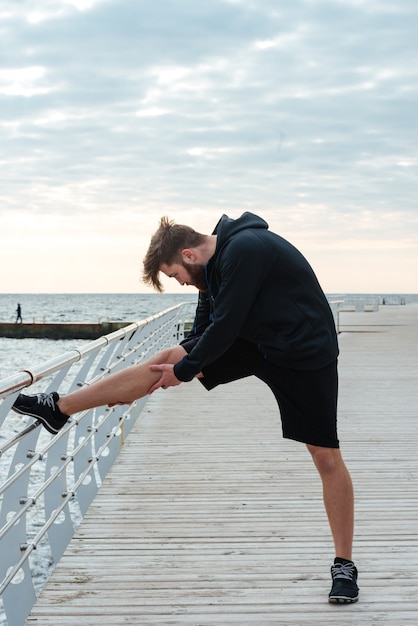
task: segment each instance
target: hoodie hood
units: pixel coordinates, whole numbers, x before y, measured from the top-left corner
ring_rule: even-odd
[[[226,239],[245,229],[251,228],[268,230],[268,223],[260,217],[250,212],[245,212],[238,219],[233,219],[224,214],[220,219],[213,232],[218,237],[217,250],[223,244]]]

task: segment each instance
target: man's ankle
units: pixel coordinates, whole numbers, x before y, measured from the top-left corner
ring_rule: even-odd
[[[66,405],[65,396],[60,396],[59,399],[56,404],[57,407],[62,414],[70,416],[72,414],[66,409]]]
[[[334,564],[338,564],[338,563],[342,564],[353,563],[353,562],[352,558],[336,557],[335,556],[334,563]]]

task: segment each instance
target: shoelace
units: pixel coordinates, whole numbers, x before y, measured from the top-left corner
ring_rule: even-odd
[[[42,393],[41,394],[37,394],[37,400],[38,404],[42,404],[43,405],[48,406],[53,410],[55,410],[55,403],[51,393]]]
[[[333,579],[345,579],[351,581],[355,579],[355,572],[354,565],[350,563],[344,564],[338,563],[333,565],[331,569]]]

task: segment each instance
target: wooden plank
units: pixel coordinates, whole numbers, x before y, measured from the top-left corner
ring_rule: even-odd
[[[343,606],[327,604],[333,547],[323,508],[320,482],[304,446],[282,439],[278,412],[271,394],[264,385],[251,378],[207,393],[195,382],[153,395],[63,558],[27,620],[27,625],[103,626],[142,625],[245,626],[326,624],[405,626],[418,624],[418,466],[417,443],[418,391],[416,383],[418,368],[418,307],[384,307],[377,313],[346,313],[341,316],[339,429],[343,452],[353,478],[356,494],[355,558],[360,572],[361,599],[357,605]]]

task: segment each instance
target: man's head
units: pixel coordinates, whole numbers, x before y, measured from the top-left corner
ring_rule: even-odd
[[[176,278],[180,284],[191,284],[202,290],[206,289],[204,266],[196,249],[204,245],[208,237],[197,232],[189,226],[177,224],[162,216],[159,227],[152,237],[150,244],[143,263],[143,278],[144,282],[151,285],[160,292],[164,291],[159,277],[160,271],[171,277]]]

